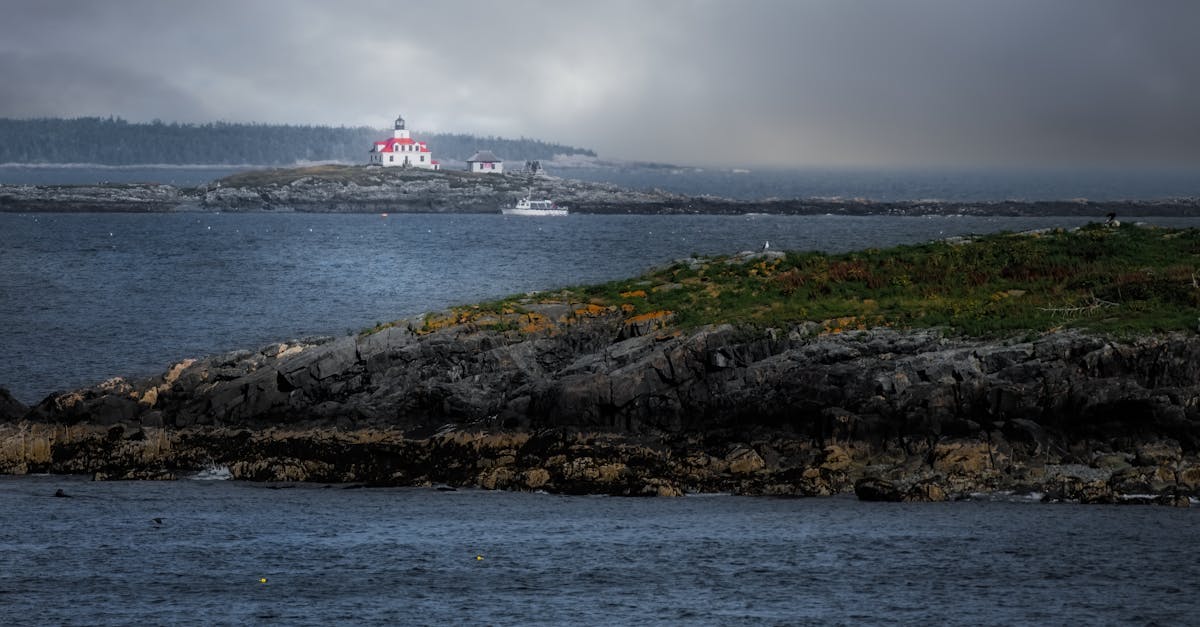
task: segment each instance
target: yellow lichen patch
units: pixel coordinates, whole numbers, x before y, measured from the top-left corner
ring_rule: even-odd
[[[553,321],[546,316],[535,312],[525,313],[525,324],[521,327],[521,331],[525,333],[536,333],[550,329],[555,326]]]
[[[485,314],[476,308],[472,309],[459,309],[451,310],[448,314],[440,316],[430,315],[425,318],[423,326],[419,329],[414,330],[419,334],[428,334],[449,327],[473,322]]]
[[[669,310],[659,310],[630,317],[624,322],[627,324],[637,324],[652,321],[660,321],[664,322],[673,315],[673,312]]]
[[[752,265],[748,271],[749,276],[753,277],[761,274],[764,277],[770,277],[777,269],[781,260],[776,259],[770,262],[764,260]]]
[[[481,451],[488,450],[515,450],[526,444],[530,437],[528,433],[481,433],[475,439],[473,444],[476,449]]]
[[[575,309],[574,313],[578,316],[597,317],[611,310],[610,308],[599,304],[591,303],[579,308]]]
[[[853,330],[864,330],[867,328],[865,320],[856,316],[847,316],[828,320],[823,323],[823,329],[822,334],[836,334]]]
[[[645,298],[647,295],[645,290],[639,289],[635,290],[623,292],[619,293],[621,298]]]

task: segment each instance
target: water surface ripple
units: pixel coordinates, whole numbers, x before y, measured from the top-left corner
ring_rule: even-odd
[[[726,254],[760,247],[768,240],[775,249],[842,251],[924,241],[961,234],[1079,225],[1087,220],[1074,218],[751,216],[572,216],[554,219],[483,215],[244,214],[192,213],[184,214],[0,214],[0,366],[0,383],[29,404],[54,391],[95,383],[116,375],[139,376],[162,372],[172,361],[310,335],[343,335],[384,321],[517,293],[622,278],[691,254]],[[1160,223],[1195,225],[1198,219],[1156,219]]]
[[[411,489],[344,490],[339,487],[303,486],[287,489],[231,482],[89,482],[58,477],[0,478],[0,623],[11,625],[236,624],[995,624],[1194,624],[1200,617],[1194,586],[1200,570],[1191,545],[1200,512],[1158,507],[1048,505],[1014,502],[970,502],[931,504],[873,504],[842,497],[798,500],[718,496],[671,499],[633,499]],[[58,486],[74,498],[52,498]]]

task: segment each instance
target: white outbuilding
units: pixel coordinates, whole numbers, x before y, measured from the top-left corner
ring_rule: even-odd
[[[369,164],[387,167],[413,167],[427,169],[440,170],[440,163],[432,158],[432,154],[425,142],[414,140],[406,128],[405,121],[401,115],[395,121],[393,137],[383,141],[375,142],[369,154]]]
[[[468,166],[468,170],[473,173],[493,173],[498,174],[503,173],[503,161],[491,152],[492,151],[479,151],[467,160]]]

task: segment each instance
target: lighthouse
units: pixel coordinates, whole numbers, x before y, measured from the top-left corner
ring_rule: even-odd
[[[386,140],[375,142],[369,153],[369,164],[387,167],[410,167],[436,170],[440,169],[440,164],[432,158],[432,154],[425,142],[414,140],[407,129],[405,119],[400,114],[395,120],[392,138]]]

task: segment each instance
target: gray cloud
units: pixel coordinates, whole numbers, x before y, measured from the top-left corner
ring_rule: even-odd
[[[792,2],[780,0],[569,3],[448,1],[435,3],[210,0],[202,3],[119,0],[108,2],[7,0],[0,30],[0,116],[117,115],[136,120],[233,121],[385,125],[401,110],[416,129],[536,137],[597,148],[603,156],[691,163],[794,165],[1200,165],[1200,47],[1191,31],[1200,20],[1200,3],[1164,1],[1141,3],[1086,0],[992,2],[956,0]]]

